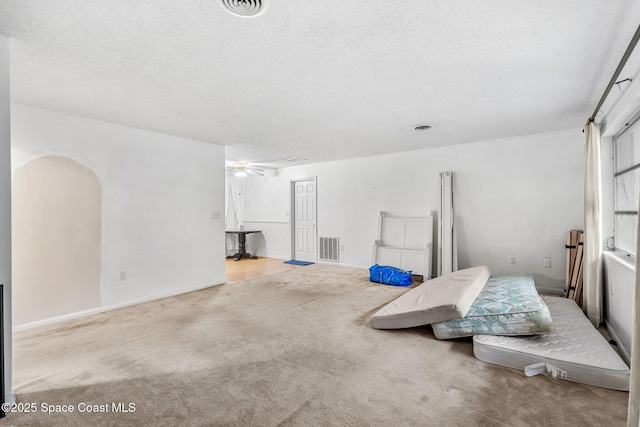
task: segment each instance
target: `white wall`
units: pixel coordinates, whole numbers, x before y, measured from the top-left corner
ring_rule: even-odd
[[[631,335],[632,329],[631,325],[633,317],[633,308],[635,281],[635,265],[630,261],[618,256],[613,251],[605,251],[604,256],[604,288],[603,292],[604,308],[604,315],[607,328],[612,336],[618,342],[618,347],[626,360],[630,362],[630,357],[632,340]]]
[[[289,198],[290,179],[318,176],[318,235],[340,237],[344,249],[341,253],[341,264],[363,267],[370,267],[372,246],[376,237],[377,217],[379,210],[398,216],[424,216],[428,210],[439,210],[440,196],[439,171],[455,171],[454,198],[458,236],[459,268],[487,264],[494,274],[532,273],[540,290],[560,292],[564,286],[566,232],[571,229],[581,229],[583,222],[583,135],[580,129],[564,131],[409,152],[286,168],[278,171],[275,176],[247,177],[245,219],[247,226],[264,229],[263,241],[248,239],[248,248],[262,256],[290,257]],[[551,257],[552,268],[544,268],[544,257]],[[508,264],[509,256],[516,256],[516,265]]]
[[[224,220],[212,219],[212,211],[224,211],[224,148],[217,145],[140,130],[21,105],[12,104],[12,166],[14,171],[33,159],[47,155],[69,157],[92,169],[102,185],[101,298],[102,307],[106,308],[192,290],[225,282],[224,245]],[[119,272],[126,272],[126,281],[119,280]]]
[[[9,38],[0,35],[0,284],[4,284],[4,316],[2,320],[2,325],[4,336],[5,367],[4,371],[5,401],[13,401],[12,384],[12,353],[11,349],[12,337],[11,333],[12,327],[11,294],[11,196],[10,191],[11,187],[10,138],[10,97],[9,84],[10,80],[9,59]]]

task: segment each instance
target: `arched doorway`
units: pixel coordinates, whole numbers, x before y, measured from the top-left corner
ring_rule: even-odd
[[[102,192],[100,184],[94,172],[72,159],[55,156],[47,156],[36,159],[17,169],[12,180],[12,295],[13,325],[16,326],[95,308],[100,306],[101,244],[101,214]]]

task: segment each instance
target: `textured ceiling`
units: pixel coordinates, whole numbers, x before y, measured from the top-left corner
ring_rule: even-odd
[[[313,162],[370,155],[580,127],[590,115],[640,21],[640,3],[636,0],[486,0],[446,0],[308,1],[264,0],[265,9],[258,17],[240,18],[223,11],[217,0],[51,0],[0,0],[0,33],[11,36],[11,89],[14,102],[149,130],[226,145],[227,159],[254,162],[300,156]],[[428,123],[433,129],[416,133],[413,126]]]

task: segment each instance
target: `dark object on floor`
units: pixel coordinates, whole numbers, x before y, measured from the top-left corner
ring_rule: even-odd
[[[411,271],[405,271],[396,267],[386,266],[381,266],[376,264],[369,268],[370,274],[370,281],[373,282],[397,286],[410,286],[412,283]]]
[[[294,260],[284,261],[285,264],[290,264],[294,265],[305,266],[309,265],[314,264],[314,262],[310,262]]]

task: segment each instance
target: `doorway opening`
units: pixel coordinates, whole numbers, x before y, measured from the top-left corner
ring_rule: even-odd
[[[47,319],[95,308],[101,305],[100,291],[101,261],[102,188],[94,172],[71,158],[54,156],[45,156],[33,160],[16,170],[12,183],[12,269],[13,275],[12,300],[14,327]]]
[[[291,181],[291,235],[292,259],[300,261],[313,262],[317,262],[317,179],[314,177],[310,178],[299,179]]]

